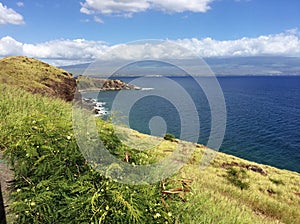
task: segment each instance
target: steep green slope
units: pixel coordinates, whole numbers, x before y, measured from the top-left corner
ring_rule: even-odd
[[[38,93],[47,96],[58,97],[67,101],[73,100],[76,84],[71,74],[63,70],[50,65],[43,62],[35,59],[22,56],[12,56],[10,57],[2,58],[0,61],[0,83],[5,83],[11,85],[16,86],[29,91],[33,93]]]

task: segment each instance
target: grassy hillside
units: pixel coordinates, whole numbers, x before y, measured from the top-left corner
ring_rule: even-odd
[[[73,100],[76,85],[75,81],[70,73],[45,63],[41,61],[23,56],[10,56],[12,57],[7,57],[0,60],[0,83],[4,83],[18,87],[24,89],[33,93],[39,93],[43,95],[57,97],[69,101]]]
[[[188,223],[300,223],[299,207],[300,203],[300,175],[296,173],[271,167],[253,163],[228,155],[218,153],[211,165],[203,170],[199,170],[199,162],[206,147],[198,145],[192,157],[186,165],[175,175],[158,183],[150,185],[134,186],[116,183],[94,171],[85,161],[78,148],[74,136],[71,119],[72,109],[71,105],[60,100],[46,98],[38,95],[32,95],[19,89],[1,84],[0,114],[1,118],[0,127],[0,149],[4,152],[14,171],[16,180],[13,186],[12,201],[10,208],[10,220],[19,223]],[[179,142],[165,140],[155,149],[150,152],[140,152],[123,145],[115,135],[111,125],[98,120],[99,133],[110,151],[121,159],[127,150],[132,155],[129,162],[133,161],[137,164],[158,160],[172,151]],[[133,136],[140,138],[153,138],[130,130],[129,139]],[[168,195],[162,192],[176,192]]]

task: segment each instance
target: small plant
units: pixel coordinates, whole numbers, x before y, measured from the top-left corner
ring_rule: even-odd
[[[241,169],[239,170],[235,168],[231,167],[227,170],[227,176],[226,176],[228,181],[234,185],[238,187],[242,190],[247,189],[251,186],[250,185],[249,181],[247,181],[248,176],[245,169]]]
[[[166,133],[164,137],[165,140],[173,141],[175,138],[176,137],[172,134],[168,133]]]
[[[284,182],[282,180],[278,179],[269,178],[270,181],[277,185],[284,185]]]

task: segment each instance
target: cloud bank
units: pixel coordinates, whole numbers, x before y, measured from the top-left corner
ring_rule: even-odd
[[[234,56],[246,56],[269,55],[294,56],[300,56],[300,42],[298,30],[294,29],[281,33],[273,35],[260,36],[256,38],[249,38],[245,37],[240,39],[235,40],[219,41],[209,38],[207,38],[200,40],[194,38],[190,39],[186,39],[178,40],[177,43],[193,51],[199,55],[206,57]]]
[[[21,25],[25,23],[23,19],[23,16],[19,14],[12,9],[11,8],[7,8],[7,6],[3,5],[0,1],[0,25],[8,24]]]
[[[194,54],[203,57],[223,57],[246,56],[293,56],[300,57],[300,35],[297,29],[293,29],[279,34],[265,35],[254,38],[245,37],[240,39],[221,41],[210,38],[198,39],[194,38],[188,39],[180,39],[172,41],[178,44],[178,48],[176,49],[169,47],[168,41],[162,42],[155,44],[147,42],[139,42],[135,44],[123,44],[111,46],[104,42],[100,41],[91,41],[83,39],[67,40],[64,39],[35,44],[22,43],[9,36],[0,38],[0,57],[12,55],[25,55],[31,57],[47,60],[56,65],[74,64],[93,61],[97,59],[123,59],[127,60],[138,59],[148,59],[183,58],[187,58]]]
[[[169,13],[178,13],[187,11],[204,13],[210,9],[209,5],[213,0],[171,0],[173,1],[167,0],[134,0],[130,1],[118,0],[85,0],[85,2],[81,3],[81,8],[80,10],[82,13],[89,14],[118,15],[119,16],[131,17],[133,13],[143,12],[149,10],[154,10],[161,11]]]

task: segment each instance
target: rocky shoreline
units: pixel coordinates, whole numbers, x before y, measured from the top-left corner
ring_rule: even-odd
[[[120,80],[116,79],[117,80],[107,80],[105,81],[101,90],[105,91],[110,90],[140,90],[141,88],[131,84],[126,83]]]

